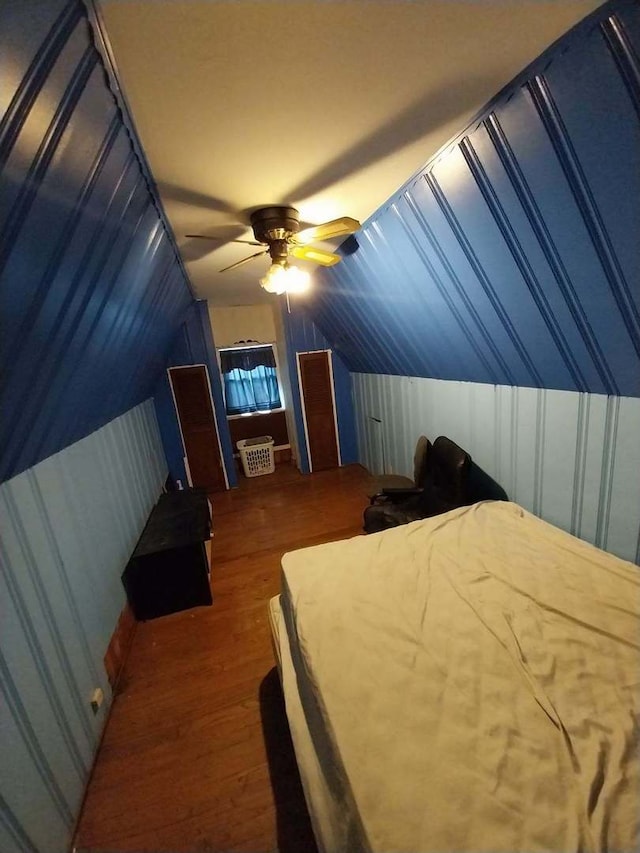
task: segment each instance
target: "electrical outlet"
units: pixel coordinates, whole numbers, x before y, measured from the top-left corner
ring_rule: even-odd
[[[102,689],[98,687],[93,691],[90,702],[91,708],[95,716],[97,714],[103,702],[104,698],[104,694]]]

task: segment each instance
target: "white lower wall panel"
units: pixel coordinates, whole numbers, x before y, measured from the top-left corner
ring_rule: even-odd
[[[447,435],[470,453],[474,461],[504,488],[511,499],[546,520],[602,548],[631,561],[640,563],[640,399],[508,386],[499,386],[386,375],[352,374],[361,463],[371,471],[411,474],[413,453],[417,437],[424,433],[432,440],[440,434]]]
[[[102,659],[126,599],[120,577],[166,477],[166,466],[152,401],[146,401],[93,433],[0,486],[0,511],[2,528],[0,590],[3,611],[0,626],[0,669],[2,762],[0,768],[0,849],[4,852],[60,853],[67,848],[111,697]],[[102,687],[106,700],[96,717],[90,709],[90,697],[95,687]]]

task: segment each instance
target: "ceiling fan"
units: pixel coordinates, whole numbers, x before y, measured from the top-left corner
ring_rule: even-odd
[[[256,241],[236,240],[229,241],[264,247],[259,251],[219,271],[224,272],[237,268],[257,257],[267,254],[271,257],[272,265],[264,278],[260,279],[260,283],[265,290],[273,293],[300,292],[308,286],[308,274],[289,264],[289,256],[314,262],[324,266],[330,266],[342,260],[339,255],[307,244],[354,233],[360,228],[360,223],[353,218],[343,217],[300,230],[299,212],[294,208],[287,206],[270,206],[255,210],[251,215],[250,220]],[[185,236],[189,238],[206,239],[217,239],[203,235],[191,234]]]

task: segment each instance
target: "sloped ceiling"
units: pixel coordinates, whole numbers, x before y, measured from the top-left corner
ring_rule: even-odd
[[[165,364],[166,354],[193,298],[177,253],[155,204],[110,89],[80,0],[43,0],[37,4],[14,2],[0,4],[0,75],[4,102],[0,125],[0,309],[3,329],[0,338],[0,449],[0,480],[8,479],[89,434],[151,396]]]
[[[99,9],[126,97],[197,295],[220,305],[252,303],[266,297],[256,283],[269,262],[262,257],[235,271],[220,275],[218,270],[255,250],[227,240],[249,236],[247,211],[263,204],[294,203],[305,222],[314,223],[347,214],[364,221],[509,81],[552,42],[598,5],[597,0],[542,2],[538,0],[504,0],[488,2],[374,0],[271,2],[209,2],[162,2],[101,0]],[[218,237],[220,242],[189,241],[184,235],[195,232]]]
[[[319,274],[312,294],[302,303],[354,372],[391,374],[638,397],[640,393],[640,111],[640,5],[632,0],[615,0],[579,26],[513,84],[439,156],[387,202],[341,250],[346,256],[342,263]]]

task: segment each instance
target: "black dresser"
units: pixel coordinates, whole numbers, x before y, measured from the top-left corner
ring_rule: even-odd
[[[189,489],[162,495],[153,509],[134,552],[122,576],[122,581],[136,619],[146,620],[201,605],[212,605],[212,598],[209,581],[209,568],[205,543],[210,538],[211,524],[210,507],[205,489]]]

